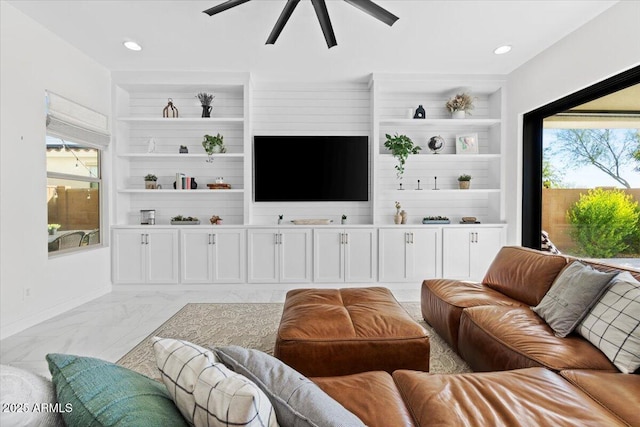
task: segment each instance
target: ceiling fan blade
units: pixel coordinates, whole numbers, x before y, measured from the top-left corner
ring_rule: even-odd
[[[294,10],[298,4],[300,0],[288,0],[283,10],[267,40],[266,44],[275,44],[275,43]]]
[[[208,9],[202,12],[211,16],[247,2],[251,0],[228,0],[223,3]]]
[[[392,26],[399,18],[383,8],[374,3],[370,0],[346,0],[344,1],[372,16],[390,26]]]
[[[311,0],[313,5],[321,27],[327,44],[329,48],[333,47],[337,45],[337,43],[328,12],[326,5],[325,0]]]

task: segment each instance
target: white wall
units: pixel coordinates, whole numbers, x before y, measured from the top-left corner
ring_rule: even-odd
[[[507,157],[506,204],[509,244],[521,244],[522,162],[522,118],[523,114],[606,79],[640,64],[640,1],[622,1],[600,15],[508,75],[507,104]]]
[[[105,114],[110,112],[110,72],[14,8],[3,1],[0,5],[1,26],[0,63],[2,67],[1,76],[0,187],[1,191],[0,222],[0,338],[6,337],[110,291],[110,253],[107,247],[49,259],[47,251],[46,169],[45,162],[45,88]],[[109,170],[109,153],[107,153],[105,171]],[[24,296],[28,288],[31,296]]]

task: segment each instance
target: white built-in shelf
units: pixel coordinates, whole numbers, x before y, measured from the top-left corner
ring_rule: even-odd
[[[203,189],[188,190],[166,189],[156,189],[152,190],[148,189],[119,189],[118,192],[121,193],[130,193],[156,195],[182,194],[183,195],[192,195],[199,194],[197,195],[208,194],[219,194],[240,193],[244,193],[244,189],[216,189],[212,190],[207,188]]]
[[[184,118],[180,117],[176,118],[154,117],[121,117],[117,120],[123,122],[148,123],[186,123],[236,123],[240,123],[244,122],[244,117],[222,117],[202,118],[198,117]]]
[[[201,159],[210,157],[205,153],[157,153],[126,153],[118,154],[119,157],[130,158],[138,158],[146,160],[160,159],[175,158],[179,158],[183,159],[187,158],[197,158]],[[244,153],[217,153],[210,156],[214,159],[233,158],[244,158]]]
[[[477,160],[498,159],[502,156],[499,154],[435,154],[428,152],[424,152],[425,151],[423,148],[423,153],[409,156],[411,160],[415,159],[421,161],[429,161],[448,160],[450,161],[455,159],[458,160]],[[389,153],[382,153],[379,155],[383,158],[393,158],[393,155]]]
[[[380,119],[380,125],[416,126],[439,127],[457,127],[492,126],[501,122],[501,119],[489,118],[476,118],[454,119],[450,119],[446,118],[442,119],[419,119],[397,118],[393,118],[389,119]]]

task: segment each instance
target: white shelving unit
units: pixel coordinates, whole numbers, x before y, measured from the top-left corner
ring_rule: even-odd
[[[205,224],[213,214],[222,217],[226,224],[247,224],[249,216],[251,185],[250,175],[251,155],[250,115],[251,83],[248,73],[207,73],[203,72],[161,73],[116,72],[113,79],[115,146],[114,171],[114,222],[118,225],[135,225],[140,223],[140,209],[156,209],[156,224],[169,224],[171,217],[178,215],[198,217]],[[208,156],[201,144],[204,134],[223,134],[227,152]],[[196,96],[201,91],[215,94],[211,118],[202,118],[200,104]],[[192,190],[173,190],[177,172],[195,178],[198,187]],[[155,174],[162,189],[145,190],[143,177],[149,173]],[[170,97],[178,110],[178,117],[164,118],[162,112]],[[219,176],[231,185],[231,189],[209,190],[206,184],[214,182]],[[178,153],[181,145],[188,147],[188,153]],[[150,152],[150,140],[154,141],[154,150]]]
[[[390,224],[397,200],[408,213],[410,224],[419,224],[424,216],[447,216],[454,225],[464,216],[476,216],[482,223],[497,224],[503,223],[505,218],[503,189],[505,172],[503,156],[505,132],[502,124],[504,119],[505,81],[491,76],[454,76],[373,74],[370,83],[372,103],[372,133],[373,155],[372,181],[374,190],[373,216],[375,225]],[[408,135],[421,149],[419,154],[409,156],[405,165],[405,172],[401,180],[396,179],[396,160],[384,146],[386,133]],[[464,119],[452,119],[444,106],[450,96],[463,91],[470,93],[475,99],[475,109]],[[479,154],[456,154],[455,135],[473,133],[478,134]],[[432,153],[427,146],[428,139],[438,135],[444,138],[445,146],[439,154]],[[471,190],[458,190],[457,177],[462,174],[472,175]],[[414,111],[421,104],[426,110],[426,119],[408,118],[409,110]]]

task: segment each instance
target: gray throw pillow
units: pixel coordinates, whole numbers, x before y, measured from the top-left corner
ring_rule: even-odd
[[[549,290],[538,305],[532,308],[553,330],[556,336],[565,337],[572,332],[606,290],[609,283],[616,273],[607,273],[598,271],[578,261],[574,262],[561,271]]]
[[[226,346],[213,349],[217,356],[228,368],[248,378],[258,385],[271,401],[276,412],[278,421],[282,426],[299,427],[365,427],[361,420],[328,395],[309,379],[276,358],[258,350],[235,346]]]

